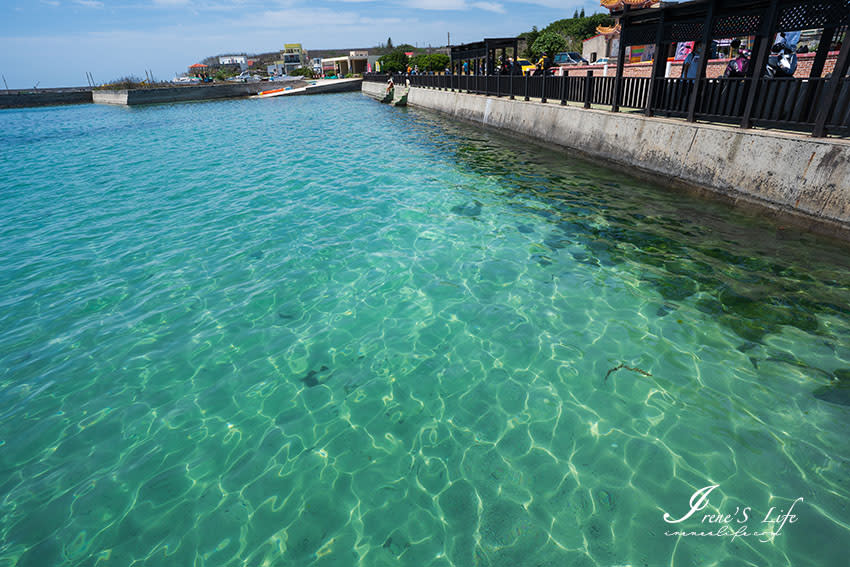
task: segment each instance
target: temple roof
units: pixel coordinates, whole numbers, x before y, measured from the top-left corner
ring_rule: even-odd
[[[624,9],[625,5],[628,5],[634,8],[638,8],[647,7],[658,2],[655,0],[600,0],[600,5],[612,11],[618,11]]]
[[[618,34],[622,30],[619,23],[614,26],[598,26],[596,29],[597,33],[603,35],[609,35]]]

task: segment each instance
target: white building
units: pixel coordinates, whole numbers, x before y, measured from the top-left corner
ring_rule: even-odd
[[[331,74],[335,74],[339,76],[344,76],[348,74],[361,74],[366,72],[367,64],[374,66],[374,62],[379,58],[376,56],[369,56],[367,51],[350,51],[348,56],[329,58],[322,58],[322,66],[325,75]]]
[[[232,56],[223,56],[219,57],[219,65],[239,65],[242,67],[247,66],[247,56],[243,55],[236,55]]]

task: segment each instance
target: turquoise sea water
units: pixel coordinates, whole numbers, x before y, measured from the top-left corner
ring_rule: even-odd
[[[92,106],[0,111],[0,565],[349,566],[845,566],[850,527],[850,310],[850,266],[846,250],[718,205],[668,191],[586,162],[419,111],[389,108],[358,94],[126,108]],[[677,536],[664,533],[719,530],[704,514],[734,516],[729,525],[776,536]],[[705,508],[678,524],[663,521],[685,515],[694,491],[715,484]],[[775,520],[793,505],[791,521]]]

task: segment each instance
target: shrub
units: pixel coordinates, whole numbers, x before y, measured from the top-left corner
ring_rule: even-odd
[[[314,78],[314,73],[312,69],[307,67],[301,67],[290,72],[289,75],[294,76],[302,76],[306,78]]]
[[[148,88],[151,86],[143,79],[130,75],[114,80],[95,88],[106,90],[120,90],[142,88]]]
[[[407,66],[409,61],[407,56],[404,51],[400,49],[397,49],[392,52],[383,56],[379,60],[380,66],[383,73],[401,72],[406,71]]]

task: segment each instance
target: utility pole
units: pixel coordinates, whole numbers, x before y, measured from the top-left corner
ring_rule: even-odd
[[[3,74],[2,77],[6,90],[9,91],[8,84],[7,85],[5,77]]]
[[[451,46],[450,33],[451,32],[447,32],[447,47],[449,47]]]

